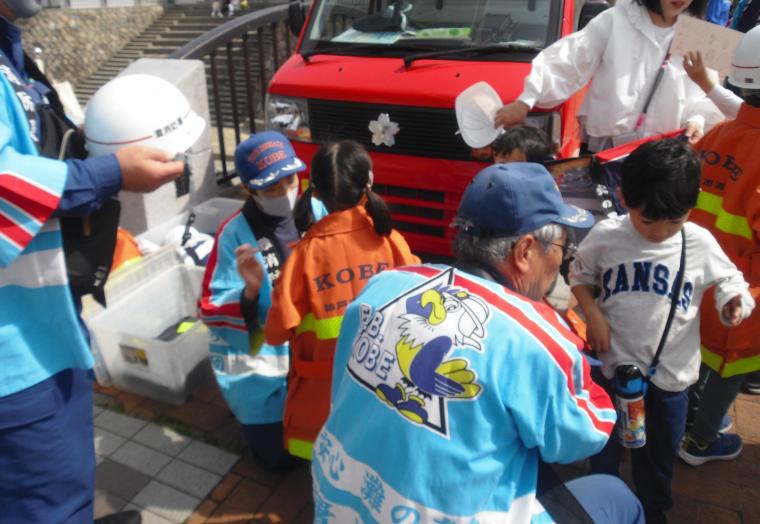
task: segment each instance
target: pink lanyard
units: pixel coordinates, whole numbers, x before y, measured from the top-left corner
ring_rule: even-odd
[[[655,92],[658,86],[661,81],[670,59],[671,55],[670,51],[672,42],[669,45],[664,58],[657,72],[653,85],[648,94],[642,111],[637,120],[634,131],[639,131],[645,120],[647,112]]]

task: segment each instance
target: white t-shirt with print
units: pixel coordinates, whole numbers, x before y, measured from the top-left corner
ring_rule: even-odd
[[[645,373],[652,361],[664,329],[671,305],[671,293],[679,267],[682,241],[680,233],[660,243],[649,242],[635,230],[628,215],[605,219],[597,224],[579,246],[576,257],[570,268],[570,284],[599,286],[601,290],[597,303],[609,324],[611,333],[610,352],[599,354],[604,375],[610,379],[619,364],[635,363]],[[743,319],[748,317],[754,307],[754,303],[742,274],[728,258],[710,232],[694,223],[686,223],[686,265],[685,276],[676,312],[652,382],[660,388],[669,391],[682,391],[697,380],[700,361],[699,340],[699,307],[705,290],[715,284],[716,305],[720,309],[736,295],[741,295]]]

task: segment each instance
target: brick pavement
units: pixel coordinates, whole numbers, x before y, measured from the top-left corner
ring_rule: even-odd
[[[245,452],[245,445],[237,423],[222,399],[212,378],[184,405],[180,407],[95,385],[96,442],[99,447],[96,496],[96,515],[130,507],[150,508],[143,512],[145,524],[176,522],[199,523],[249,523],[304,524],[312,522],[311,490],[308,464],[303,463],[287,474],[273,474],[259,469]],[[674,487],[675,506],[669,517],[672,524],[754,524],[760,521],[760,396],[741,395],[731,410],[736,429],[745,440],[744,452],[736,461],[715,463],[693,468],[679,462],[676,467]],[[567,478],[581,474],[583,464],[563,468],[562,475]]]

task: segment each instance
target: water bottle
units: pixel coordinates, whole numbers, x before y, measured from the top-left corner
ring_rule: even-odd
[[[615,405],[618,416],[617,427],[618,437],[622,446],[629,448],[642,448],[646,443],[645,408],[644,397],[646,390],[646,384],[644,376],[638,366],[631,364],[626,364],[616,367],[613,383]]]

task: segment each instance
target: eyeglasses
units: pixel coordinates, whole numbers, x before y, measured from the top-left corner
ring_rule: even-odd
[[[574,243],[570,242],[566,242],[566,244],[560,244],[552,242],[548,242],[546,243],[557,246],[562,249],[562,254],[563,260],[567,261],[573,259],[577,251],[577,247]]]

